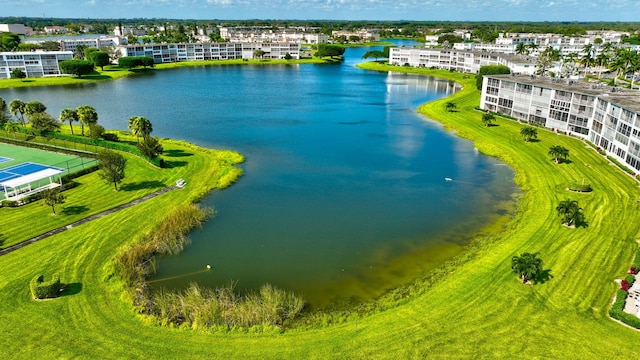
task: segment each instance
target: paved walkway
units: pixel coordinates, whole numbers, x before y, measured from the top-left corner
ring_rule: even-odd
[[[4,255],[41,240],[75,227],[96,219],[100,218],[118,211],[135,205],[175,189],[181,188],[177,186],[170,186],[130,202],[93,215],[70,224],[50,231],[25,241],[1,250],[0,251],[0,256]]]

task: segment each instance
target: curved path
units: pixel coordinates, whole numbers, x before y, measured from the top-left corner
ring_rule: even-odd
[[[19,249],[23,247],[72,228],[113,213],[118,211],[135,205],[160,195],[179,188],[181,187],[175,186],[170,186],[149,194],[145,196],[124,204],[118,206],[93,215],[59,228],[54,229],[45,233],[22,242],[4,249],[0,250],[0,256],[1,256]]]

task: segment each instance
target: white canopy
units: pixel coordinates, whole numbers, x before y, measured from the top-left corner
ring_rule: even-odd
[[[15,188],[19,186],[27,184],[57,175],[63,172],[63,170],[61,170],[50,168],[48,168],[43,170],[23,176],[16,178],[3,181],[0,181],[0,186],[4,186],[6,188]]]

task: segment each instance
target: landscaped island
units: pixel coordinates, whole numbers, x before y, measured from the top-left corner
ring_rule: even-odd
[[[624,275],[636,250],[640,226],[637,221],[640,193],[637,183],[579,140],[539,130],[537,142],[525,142],[520,135],[521,123],[497,118],[493,127],[483,126],[482,113],[475,110],[480,98],[473,77],[455,73],[364,64],[375,71],[401,70],[448,78],[463,84],[463,90],[450,97],[421,106],[419,111],[474,142],[480,151],[500,158],[516,170],[516,181],[524,191],[515,216],[498,235],[480,236],[463,256],[454,260],[429,279],[418,279],[413,285],[394,292],[369,307],[385,311],[364,311],[367,315],[359,316],[357,309],[338,320],[329,313],[323,321],[340,323],[325,327],[321,319],[282,333],[256,333],[262,329],[177,330],[152,325],[153,319],[134,313],[123,297],[123,285],[113,274],[113,259],[121,249],[159,226],[170,209],[197,200],[208,193],[225,173],[220,171],[218,154],[180,142],[162,142],[178,166],[166,170],[158,181],[168,183],[184,177],[188,184],[182,191],[174,191],[3,256],[0,262],[0,316],[3,326],[0,353],[16,358],[31,358],[35,356],[123,358],[138,357],[248,358],[421,358],[433,356],[508,358],[638,358],[640,350],[629,345],[640,342],[640,333],[611,321],[606,315],[617,285],[612,281]],[[580,203],[588,217],[589,227],[573,229],[561,225],[554,207],[567,196],[566,187],[585,177],[595,191],[582,195]],[[29,282],[44,269],[82,290],[51,301],[33,302],[28,290]],[[550,276],[545,282],[533,286],[523,285],[510,270],[512,255],[538,251]],[[548,153],[549,145],[559,145],[571,150],[572,163],[556,165]],[[127,181],[144,183],[147,164],[140,160],[139,171]],[[447,111],[447,102],[455,102],[457,111]]]

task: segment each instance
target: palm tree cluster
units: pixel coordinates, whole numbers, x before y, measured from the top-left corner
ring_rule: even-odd
[[[128,121],[128,126],[131,131],[136,137],[139,143],[141,137],[145,139],[150,136],[150,135],[153,130],[150,120],[144,117],[140,116],[132,116]]]
[[[579,205],[577,200],[566,199],[560,202],[556,209],[557,213],[562,219],[562,224],[569,226],[577,226],[583,224],[585,219],[582,209]]]
[[[560,158],[564,161],[566,161],[569,155],[569,149],[566,148],[562,146],[556,145],[550,147],[548,154],[553,157],[556,164],[560,163]]]
[[[495,121],[495,117],[492,113],[488,112],[487,112],[482,115],[482,121],[485,126],[489,127]]]
[[[527,253],[529,252],[521,254],[520,256],[513,256],[511,263],[511,267],[514,273],[518,274],[524,284],[531,280],[534,280],[539,277],[543,270],[542,268],[543,262],[540,258],[537,257],[539,253]]]
[[[631,82],[630,87],[634,87],[635,78],[640,75],[640,53],[630,48],[622,47],[615,48],[613,44],[608,42],[600,45],[590,44],[584,45],[580,53],[572,53],[562,56],[560,49],[556,49],[552,47],[547,47],[538,54],[537,67],[537,75],[545,75],[552,66],[554,62],[561,61],[563,68],[574,69],[577,64],[581,65],[578,69],[585,73],[592,72],[596,67],[599,79],[604,71],[608,71],[615,74],[614,81],[616,85],[618,78],[624,75],[631,75]],[[516,54],[527,55],[538,47],[536,46],[526,45],[522,43],[518,43],[515,49]],[[564,71],[568,73],[572,71]]]
[[[523,126],[525,127],[521,128],[520,133],[523,137],[525,142],[529,142],[537,138],[537,129],[531,126]]]

